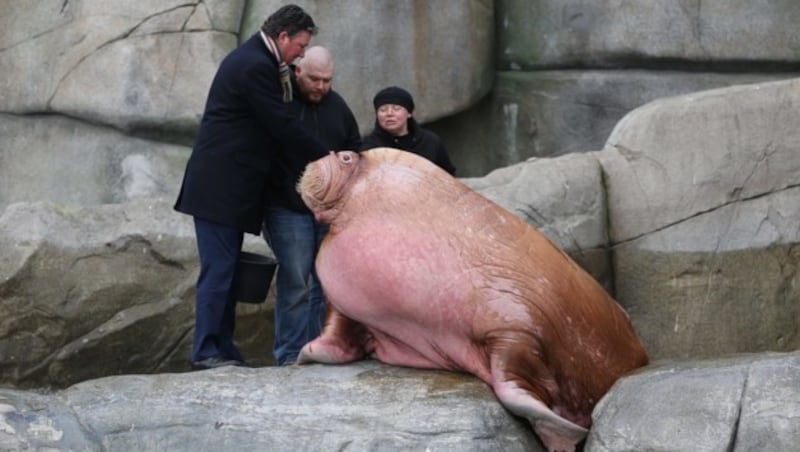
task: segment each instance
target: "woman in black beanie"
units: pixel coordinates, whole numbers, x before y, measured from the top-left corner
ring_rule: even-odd
[[[392,147],[417,154],[431,161],[452,175],[455,175],[455,169],[441,140],[436,134],[419,126],[413,117],[414,103],[412,96],[404,89],[393,86],[380,90],[373,99],[373,104],[376,111],[376,121],[374,130],[363,139],[361,150],[365,150],[377,147]]]

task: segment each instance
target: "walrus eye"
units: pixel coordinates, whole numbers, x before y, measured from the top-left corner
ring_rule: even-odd
[[[351,163],[353,159],[353,157],[351,153],[346,152],[342,152],[340,153],[339,154],[340,160],[344,163]]]

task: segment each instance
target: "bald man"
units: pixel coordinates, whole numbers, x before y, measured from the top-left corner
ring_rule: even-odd
[[[301,175],[293,166],[279,158],[268,178],[268,192],[269,204],[266,209],[263,233],[279,263],[276,280],[275,335],[273,354],[278,365],[286,365],[294,363],[302,346],[319,335],[325,315],[325,300],[314,269],[314,261],[320,244],[328,227],[317,223],[294,188]],[[358,150],[361,143],[358,125],[353,114],[345,101],[332,87],[335,70],[333,58],[327,48],[316,46],[305,49],[305,55],[294,67],[293,87],[295,95],[289,106],[290,114],[299,119],[306,129],[330,150]],[[308,155],[307,163],[317,157]]]

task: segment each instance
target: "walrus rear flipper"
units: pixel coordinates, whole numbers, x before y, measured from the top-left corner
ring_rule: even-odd
[[[576,446],[586,437],[588,430],[556,414],[543,403],[509,381],[496,381],[493,387],[494,391],[502,405],[514,414],[525,418],[529,421],[534,430],[542,441],[548,451],[574,451]]]
[[[496,396],[503,406],[515,415],[526,418],[548,451],[574,451],[577,445],[584,440],[588,433],[587,429],[555,413],[548,405],[551,401],[541,399],[531,387],[527,385],[531,380],[538,381],[543,384],[547,378],[544,374],[534,377],[536,369],[542,370],[546,367],[535,359],[536,354],[531,354],[530,349],[517,353],[508,349],[499,350],[495,349],[490,358],[490,362],[492,379],[491,384]],[[520,381],[521,369],[526,369],[528,379]],[[516,358],[511,360],[515,365],[508,366],[508,354]],[[525,355],[530,359],[524,360]],[[544,388],[539,389],[546,392]]]

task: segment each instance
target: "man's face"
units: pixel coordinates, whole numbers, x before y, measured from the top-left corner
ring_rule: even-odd
[[[312,64],[298,65],[295,69],[296,79],[302,96],[308,101],[314,103],[320,102],[331,90],[332,82],[334,71],[332,66],[322,67]]]
[[[305,48],[309,45],[311,38],[311,34],[306,31],[299,32],[292,37],[289,36],[287,32],[283,31],[278,35],[277,44],[280,50],[284,62],[288,64],[292,63],[297,58],[304,56]]]

